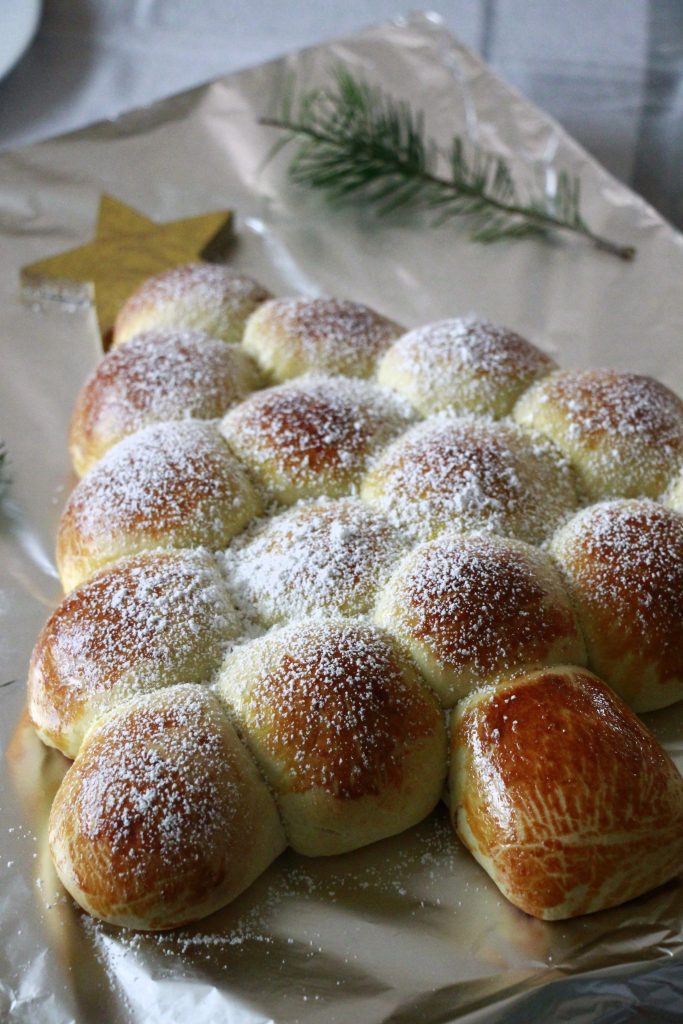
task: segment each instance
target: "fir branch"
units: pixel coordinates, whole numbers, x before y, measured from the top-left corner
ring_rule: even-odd
[[[278,116],[260,118],[260,123],[286,132],[273,148],[270,158],[291,142],[297,145],[288,169],[294,183],[323,190],[333,201],[365,200],[383,217],[405,207],[433,211],[437,224],[461,215],[474,221],[471,238],[484,242],[564,231],[584,237],[596,247],[627,261],[635,257],[635,248],[618,244],[591,231],[580,213],[580,180],[561,170],[554,195],[522,195],[504,158],[477,148],[456,136],[447,155],[427,135],[423,115],[374,86],[356,78],[343,66],[335,69],[333,87],[311,90],[296,96],[293,83],[283,91]]]

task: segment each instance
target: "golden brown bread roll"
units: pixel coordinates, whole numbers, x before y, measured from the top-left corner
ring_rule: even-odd
[[[386,514],[414,538],[429,540],[448,527],[464,531],[485,530],[534,543],[543,541],[565,517],[577,508],[578,500],[573,474],[557,450],[544,441],[530,438],[513,424],[439,414],[422,422],[402,436],[381,454],[361,484],[361,496]]]
[[[549,556],[524,542],[480,534],[464,536],[447,531],[431,542],[419,546],[406,556],[378,598],[374,621],[394,635],[406,648],[446,708],[473,690],[520,669],[562,663],[584,664],[587,655],[567,593]]]
[[[572,463],[588,496],[593,500],[617,496],[630,497],[646,496],[656,498],[663,492],[683,462],[683,402],[663,384],[649,377],[603,369],[558,371],[536,384],[520,398],[513,415],[518,423],[543,434],[553,441]]]
[[[257,529],[236,540],[226,554],[225,560],[232,591],[239,605],[266,626],[297,618],[311,617],[358,616],[370,612],[378,589],[403,549],[402,538],[382,515],[355,498],[324,500],[298,504],[282,514],[258,523]]]
[[[256,281],[220,265],[205,263],[194,263],[172,268],[146,280],[125,302],[116,319],[114,329],[114,345],[118,345],[145,331],[163,328],[203,330],[212,336],[228,342],[241,342],[247,317],[271,295]]]
[[[378,382],[395,390],[409,400],[418,412],[425,415],[448,409],[458,412],[492,416],[498,418],[508,415],[519,397],[534,381],[550,373],[557,366],[551,358],[513,331],[474,316],[446,320],[420,327],[402,336],[388,349],[378,368]]]
[[[80,477],[116,443],[136,431],[153,423],[191,418],[208,420],[221,417],[231,406],[240,401],[259,384],[259,374],[256,366],[239,347],[227,345],[201,331],[181,331],[163,329],[139,335],[124,346],[111,351],[103,358],[80,391],[71,420],[69,447],[75,470]]]
[[[33,651],[28,678],[28,709],[33,724],[42,740],[72,758],[78,753],[85,731],[104,711],[128,697],[179,682],[208,682],[220,663],[228,640],[238,637],[242,628],[214,556],[204,550],[147,553],[122,560],[101,572],[66,596],[44,627]]]
[[[245,890],[285,848],[285,840],[273,800],[237,736],[219,700],[204,688],[188,685],[132,699],[96,723],[87,734],[78,757],[65,776],[52,807],[49,826],[49,844],[60,880],[76,900],[91,914],[110,923],[138,929],[162,929],[176,927],[214,912]]]
[[[237,454],[248,466],[260,483],[282,504],[292,504],[299,499],[318,496],[339,497],[350,493],[356,488],[372,456],[408,424],[411,413],[407,403],[365,381],[336,377],[303,377],[254,394],[230,411],[222,421],[221,430]]]
[[[300,622],[276,630],[230,653],[221,671],[217,688],[230,705],[242,732],[276,798],[289,841],[296,851],[308,855],[330,855],[354,849],[409,828],[427,815],[439,800],[446,770],[445,726],[436,700],[389,637],[371,626],[330,621],[323,623]]]
[[[683,863],[683,780],[668,755],[625,704],[601,681],[584,669],[557,667],[520,676],[467,697],[453,713],[450,774],[451,814],[457,834],[510,902],[527,913],[546,920],[559,920],[615,906],[650,890],[678,874]]]
[[[214,424],[193,420],[152,425],[113,446],[73,490],[61,517],[57,541],[57,565],[66,592],[105,565],[139,551],[200,546],[216,549],[226,545],[261,509],[261,502],[245,471],[221,437]]]
[[[590,667],[615,689],[634,710],[642,712],[661,708],[683,698],[683,515],[646,499],[619,499],[584,508],[555,535],[550,548],[562,571],[586,640]]]
[[[332,298],[283,298],[270,300],[259,307],[250,317],[245,329],[243,345],[273,381],[280,382],[310,372],[366,378],[373,373],[379,357],[402,332],[402,328],[364,305]]]

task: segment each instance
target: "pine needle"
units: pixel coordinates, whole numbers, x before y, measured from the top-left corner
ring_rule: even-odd
[[[504,157],[484,152],[459,136],[454,137],[447,155],[427,136],[424,115],[339,66],[334,71],[334,82],[328,89],[313,89],[297,95],[295,83],[291,79],[281,98],[277,116],[260,118],[260,123],[286,132],[270,152],[270,160],[285,146],[296,145],[289,167],[290,178],[299,185],[323,190],[333,202],[366,202],[382,217],[402,209],[427,210],[438,225],[456,216],[472,220],[471,239],[486,243],[534,235],[547,236],[556,231],[569,232],[584,237],[596,247],[627,261],[635,257],[635,247],[621,245],[590,230],[580,211],[580,179],[563,170],[558,173],[555,194],[522,194]]]

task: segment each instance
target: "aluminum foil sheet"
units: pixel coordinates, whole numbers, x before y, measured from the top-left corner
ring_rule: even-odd
[[[287,852],[236,903],[194,927],[161,936],[123,933],[88,919],[59,888],[46,847],[47,810],[68,762],[34,737],[24,714],[26,665],[38,631],[60,596],[52,551],[60,509],[73,482],[66,451],[67,424],[75,394],[100,353],[93,314],[88,308],[30,308],[19,299],[19,267],[90,239],[101,193],[107,191],[159,221],[230,207],[237,212],[239,239],[232,262],[277,293],[334,294],[364,302],[409,326],[474,310],[527,334],[565,365],[607,365],[650,373],[683,392],[683,240],[644,203],[606,173],[551,120],[503,85],[430,16],[417,16],[232,76],[115,121],[0,157],[1,432],[11,455],[12,488],[0,514],[1,731],[4,754],[0,830],[0,1020],[11,1022],[188,1022],[195,1024],[438,1022],[683,1020],[683,884],[678,880],[621,908],[553,925],[529,919],[508,904],[452,834],[444,811],[409,832],[346,856],[314,861]],[[281,161],[262,166],[275,137],[256,120],[270,110],[291,70],[304,86],[324,81],[337,60],[425,110],[432,133],[444,142],[460,130],[507,156],[519,175],[544,173],[549,186],[559,165],[581,174],[586,218],[599,231],[639,247],[636,262],[628,265],[578,242],[517,241],[487,247],[471,243],[455,221],[438,229],[414,220],[372,226],[363,211],[330,211],[319,198],[288,186]],[[647,715],[647,722],[683,769],[683,707]]]

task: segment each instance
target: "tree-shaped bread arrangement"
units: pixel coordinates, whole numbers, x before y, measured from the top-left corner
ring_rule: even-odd
[[[172,269],[145,282],[120,309],[111,349],[83,386],[72,419],[70,447],[79,481],[64,507],[58,535],[58,564],[66,595],[38,637],[29,672],[29,710],[39,737],[74,760],[52,805],[49,842],[60,879],[82,907],[103,920],[126,927],[164,930],[198,919],[234,899],[289,845],[307,857],[342,853],[400,832],[429,815],[446,789],[457,835],[509,900],[529,914],[549,920],[613,907],[670,880],[683,866],[683,778],[637,715],[683,698],[683,402],[656,380],[612,370],[560,370],[546,354],[512,331],[469,316],[405,331],[389,317],[345,299],[270,298],[259,284],[220,267],[198,264]]]

